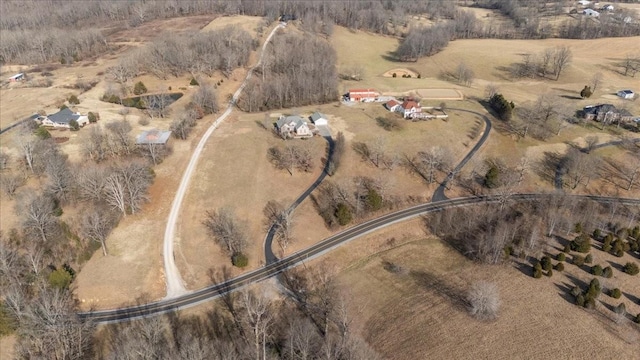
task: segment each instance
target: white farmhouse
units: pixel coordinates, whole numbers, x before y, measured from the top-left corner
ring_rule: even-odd
[[[73,113],[70,109],[66,108],[56,113],[46,116],[42,116],[37,120],[41,121],[42,125],[57,128],[70,128],[70,121],[75,120],[80,127],[82,127],[89,123],[88,117],[80,114],[81,113]]]

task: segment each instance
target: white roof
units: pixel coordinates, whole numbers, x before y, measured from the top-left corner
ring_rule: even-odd
[[[24,76],[24,73],[20,73],[16,74],[10,77],[9,79],[16,79],[20,77]]]

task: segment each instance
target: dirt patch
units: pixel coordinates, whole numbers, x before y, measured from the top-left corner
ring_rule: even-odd
[[[133,28],[121,30],[113,33],[109,36],[109,41],[116,42],[142,42],[149,41],[157,37],[166,32],[179,32],[197,31],[201,29],[211,22],[217,16],[213,15],[201,15],[199,16],[193,16],[154,20],[144,23],[139,26]]]
[[[201,29],[201,31],[208,31],[220,29],[229,26],[242,28],[254,37],[258,35],[258,30],[263,28],[263,25],[265,25],[265,21],[262,17],[239,15],[231,16],[219,17],[213,20]]]
[[[405,78],[409,76],[413,78],[418,78],[418,73],[409,69],[403,68],[398,68],[390,70],[389,70],[385,72],[382,76],[385,77]]]

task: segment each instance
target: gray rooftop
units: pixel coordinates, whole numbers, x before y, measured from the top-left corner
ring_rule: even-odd
[[[136,144],[166,144],[171,134],[171,131],[163,131],[155,129],[151,130],[145,131],[136,137]]]
[[[315,123],[317,120],[322,119],[327,119],[327,117],[323,114],[319,112],[315,112],[310,116],[311,120]]]
[[[54,114],[48,116],[49,120],[50,120],[55,123],[63,124],[67,124],[72,120],[76,120],[76,121],[80,118],[80,114],[74,114],[70,109],[66,108]]]

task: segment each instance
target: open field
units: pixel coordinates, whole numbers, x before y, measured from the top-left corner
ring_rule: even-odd
[[[309,186],[315,181],[322,168],[321,158],[326,156],[326,141],[320,137],[315,137],[308,140],[289,140],[288,144],[295,144],[308,147],[313,155],[313,170],[309,174],[295,170],[292,176],[285,170],[277,170],[267,159],[267,149],[273,146],[283,147],[286,143],[272,134],[270,130],[259,127],[256,123],[264,120],[265,114],[235,114],[213,134],[203,153],[202,158],[192,179],[184,203],[176,234],[176,261],[188,288],[197,289],[212,282],[207,273],[210,268],[218,270],[225,266],[231,267],[231,261],[214,242],[203,224],[206,216],[205,212],[226,207],[232,209],[240,220],[246,224],[246,232],[250,244],[246,252],[249,258],[249,265],[244,271],[257,268],[262,265],[264,260],[263,243],[266,232],[262,210],[268,201],[275,200],[288,206]],[[235,276],[244,270],[233,268],[232,272]]]
[[[603,304],[595,311],[587,311],[577,307],[565,299],[565,289],[575,278],[579,281],[589,281],[592,276],[570,264],[566,265],[564,274],[556,272],[552,278],[534,279],[513,266],[503,265],[489,266],[476,264],[461,255],[440,240],[425,233],[420,220],[412,220],[357,240],[334,251],[330,257],[311,261],[309,267],[321,264],[327,271],[338,274],[339,281],[349,297],[354,320],[353,329],[361,333],[371,345],[386,358],[403,359],[430,358],[469,358],[470,354],[475,358],[511,358],[516,354],[525,358],[563,353],[572,358],[594,357],[605,358],[614,353],[617,358],[633,358],[640,340],[640,332],[637,325],[627,323],[619,326],[609,318],[612,312]],[[490,322],[478,321],[470,317],[460,301],[471,284],[479,279],[498,283],[502,305],[499,318]],[[640,294],[640,285],[636,278],[616,271],[614,278],[609,280],[608,286],[618,286],[633,297]],[[624,301],[630,313],[635,314],[640,311],[640,307],[624,296],[619,301],[602,294],[599,299],[608,305]],[[624,258],[614,258],[594,250],[594,264],[610,260],[619,263],[630,259],[627,253]],[[389,262],[401,268],[397,274],[387,270]]]
[[[619,99],[615,94],[620,88],[638,88],[637,79],[620,75],[614,64],[623,58],[640,38],[618,38],[587,40],[550,39],[544,40],[509,40],[481,39],[452,41],[441,53],[407,64],[413,71],[421,74],[421,79],[411,78],[390,78],[383,76],[386,72],[401,68],[389,55],[397,46],[397,39],[363,32],[354,32],[337,27],[331,40],[338,55],[339,68],[357,65],[363,66],[365,75],[362,81],[341,81],[343,91],[352,88],[374,88],[385,94],[396,95],[411,95],[425,98],[423,105],[438,105],[440,101],[429,101],[429,95],[442,96],[440,89],[461,93],[470,101],[450,102],[446,106],[467,108],[483,97],[486,84],[494,84],[507,99],[515,102],[516,106],[533,101],[540,95],[548,93],[577,110],[589,105],[600,103],[611,103],[618,107],[625,107],[632,113],[640,115],[640,100],[631,101]],[[465,168],[464,173],[484,166],[484,159],[498,158],[513,167],[525,156],[533,166],[546,151],[564,152],[570,143],[583,144],[588,135],[597,135],[600,142],[615,140],[621,133],[638,138],[636,134],[613,128],[602,130],[592,122],[585,126],[569,125],[557,135],[544,142],[529,138],[518,140],[504,128],[500,121],[495,120],[493,131],[485,146]],[[522,61],[522,54],[542,52],[545,48],[568,45],[573,53],[573,60],[571,65],[558,81],[535,79],[511,79],[505,69],[513,63]],[[442,74],[453,72],[461,61],[475,72],[476,81],[469,87],[442,80]],[[539,191],[543,189],[551,190],[553,185],[531,170],[518,191]],[[579,92],[597,71],[602,73],[604,79],[590,99],[580,99]],[[620,193],[619,189],[612,189],[599,181],[591,181],[587,189],[580,187],[576,191],[591,193]],[[455,188],[448,192],[448,196],[469,195]],[[638,197],[633,191],[621,191],[621,196]],[[605,154],[609,155],[622,154],[623,150],[615,148]],[[359,56],[351,56],[356,50]]]

